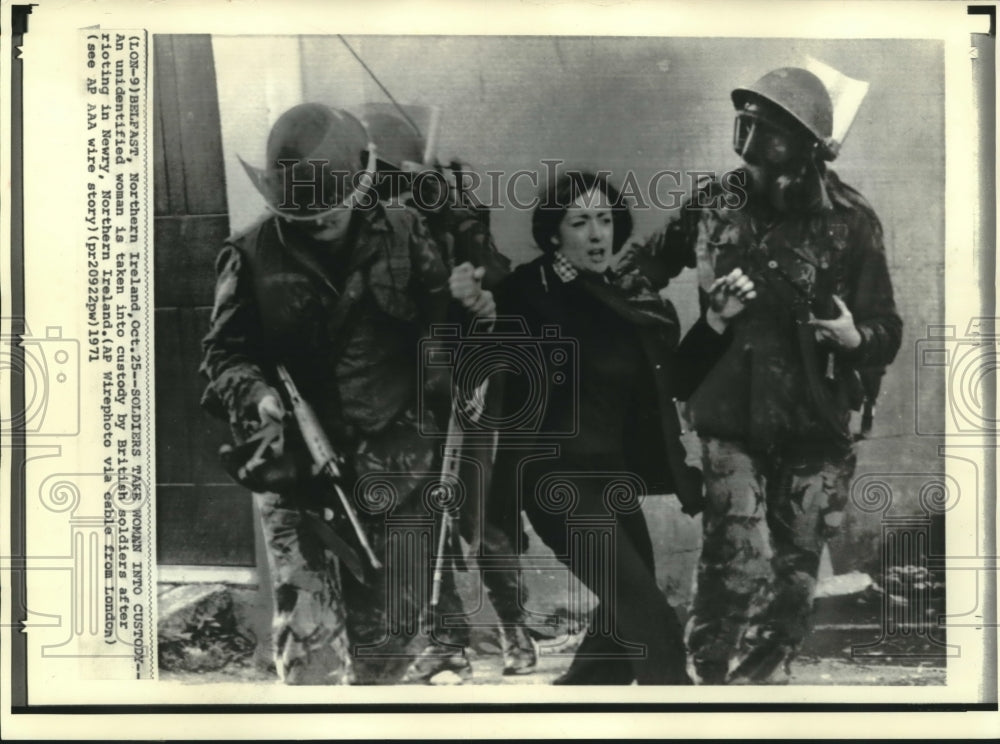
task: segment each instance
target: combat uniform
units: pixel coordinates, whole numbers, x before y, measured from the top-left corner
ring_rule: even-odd
[[[767,680],[775,669],[791,660],[807,633],[822,547],[841,522],[855,462],[849,425],[851,410],[859,407],[863,393],[858,370],[890,364],[900,345],[902,324],[895,307],[878,218],[865,200],[828,169],[821,175],[828,200],[817,211],[769,213],[753,202],[741,208],[726,209],[717,183],[703,191],[708,208],[686,207],[679,216],[624,261],[661,284],[687,266],[698,267],[702,288],[738,267],[753,280],[758,296],[722,335],[714,333],[702,318],[680,346],[677,363],[696,387],[689,400],[688,411],[702,441],[705,485],[704,540],[696,597],[688,630],[689,650],[697,676],[706,683]],[[809,317],[836,317],[833,294],[845,300],[862,339],[859,347],[850,351],[817,345]],[[697,384],[707,360],[715,359],[701,384]]]
[[[450,269],[467,262],[483,270],[482,286],[489,291],[510,271],[510,261],[498,251],[489,230],[489,211],[477,207],[470,194],[462,191],[460,174],[449,194],[443,191],[447,180],[439,166],[424,163],[425,158],[433,160],[427,141],[401,109],[393,105],[368,103],[361,107],[361,120],[377,150],[379,174],[376,189],[381,199],[402,201],[421,212]],[[466,490],[458,514],[458,531],[468,542],[480,568],[487,562],[495,565],[481,572],[484,587],[500,619],[499,635],[503,653],[505,674],[528,673],[537,665],[537,649],[525,631],[523,604],[527,595],[519,591],[519,574],[511,540],[500,528],[483,519],[485,494],[482,488],[490,480],[495,447],[493,441],[472,441],[463,437],[458,475]],[[433,657],[418,661],[414,671],[426,667],[432,671],[436,662]],[[465,169],[454,160],[449,168],[457,173]],[[462,551],[456,540],[449,552],[457,554]],[[463,407],[468,403],[458,394],[455,403]],[[448,400],[439,408],[444,416],[447,412]],[[444,559],[444,565],[455,564],[453,560]],[[424,113],[433,118],[433,113],[429,108]]]
[[[330,497],[319,482],[307,477],[278,494],[258,494],[276,594],[275,655],[279,673],[289,683],[395,682],[425,639],[431,556],[405,552],[408,546],[429,545],[435,516],[421,498],[439,470],[440,437],[429,436],[440,428],[429,407],[418,405],[418,344],[430,323],[444,319],[449,301],[447,267],[418,215],[405,207],[356,210],[343,248],[335,252],[297,232],[279,217],[270,217],[228,241],[217,262],[218,280],[210,333],[205,337],[202,370],[210,381],[203,401],[210,410],[229,419],[238,441],[252,434],[257,426],[257,404],[263,395],[281,386],[274,376],[275,363],[285,364],[304,398],[313,405],[330,441],[343,453],[357,486],[351,497],[376,553],[387,565],[383,572],[368,571],[367,586],[338,568],[311,526]],[[458,654],[468,641],[467,627],[436,630],[435,643],[453,644]],[[442,593],[441,614],[460,610],[450,573]]]
[[[521,578],[516,546],[521,539],[520,521],[498,523],[487,506],[488,494],[476,491],[476,484],[490,484],[497,443],[480,439],[463,447],[463,459],[466,464],[474,461],[478,474],[462,471],[468,491],[460,515],[460,531],[480,564],[483,586],[500,622],[498,632],[504,659],[504,674],[521,674],[533,671],[537,664],[537,649],[527,632],[528,618],[525,607],[529,597],[527,588]],[[493,291],[510,272],[510,261],[497,251],[487,224],[474,210],[458,207],[428,216],[428,227],[453,265],[466,261],[484,269],[483,287]],[[500,404],[496,396],[487,396],[487,405],[493,410]],[[486,416],[496,415],[497,411],[487,409]]]

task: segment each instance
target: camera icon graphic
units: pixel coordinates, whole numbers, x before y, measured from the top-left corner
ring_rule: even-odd
[[[997,371],[1000,366],[1000,339],[997,335],[997,318],[971,318],[964,336],[958,337],[955,326],[929,326],[927,337],[917,341],[915,349],[915,408],[916,434],[925,436],[946,434],[968,436],[997,433],[998,421],[990,393],[995,394]],[[944,393],[943,408],[940,404],[942,389]]]
[[[23,335],[3,335],[0,339],[0,368],[13,379],[15,387],[21,386],[23,390],[23,401],[12,401],[12,408],[0,416],[0,423],[14,430],[22,429],[24,433],[39,436],[71,436],[80,432],[80,353],[78,340],[64,338],[60,326],[48,326],[43,337],[32,337],[25,322]]]
[[[543,326],[537,336],[531,334],[524,319],[518,316],[500,316],[491,325],[487,322],[475,322],[467,335],[458,324],[435,325],[431,329],[431,335],[420,341],[420,389],[425,390],[428,377],[443,372],[450,373],[452,390],[459,404],[454,409],[463,432],[489,434],[500,431],[505,437],[544,438],[564,438],[578,434],[579,390],[578,345],[576,339],[563,337],[557,325]],[[504,410],[495,410],[485,406],[484,392],[492,376],[502,377],[504,382]],[[548,416],[550,405],[557,396],[560,400],[559,416]],[[421,410],[428,402],[421,396]]]

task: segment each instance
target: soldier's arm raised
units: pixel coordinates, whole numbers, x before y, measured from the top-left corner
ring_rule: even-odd
[[[672,216],[663,227],[645,239],[629,239],[616,259],[615,271],[621,276],[634,271],[639,273],[647,279],[654,289],[658,290],[663,288],[686,268],[695,268],[697,264],[696,246],[700,221],[703,215],[704,205],[713,204],[725,195],[719,182],[712,181],[703,184],[685,201],[678,212]]]

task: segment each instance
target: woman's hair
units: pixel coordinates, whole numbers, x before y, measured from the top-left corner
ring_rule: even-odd
[[[532,222],[532,234],[538,247],[545,253],[553,252],[557,247],[551,238],[558,235],[560,225],[567,211],[580,196],[594,190],[602,191],[611,207],[614,228],[612,246],[614,252],[618,251],[632,232],[633,222],[630,210],[617,189],[609,183],[605,175],[581,171],[567,171],[562,174],[544,190],[533,213]]]

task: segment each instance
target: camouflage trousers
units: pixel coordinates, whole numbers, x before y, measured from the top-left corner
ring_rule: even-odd
[[[833,536],[841,523],[856,460],[852,451],[839,456],[779,454],[766,459],[750,454],[738,443],[705,437],[702,442],[706,498],[703,520],[704,537],[693,610],[686,633],[692,669],[703,684],[766,682],[782,664],[786,669],[811,629],[812,604],[824,541]]]
[[[338,563],[308,527],[307,521],[319,517],[296,508],[282,508],[279,495],[259,492],[256,496],[267,550],[274,597],[275,611],[272,632],[275,665],[280,679],[287,684],[352,684],[356,679],[350,653],[342,582]]]
[[[438,610],[432,614],[428,605],[434,559],[426,548],[432,544],[432,527],[424,520],[403,521],[378,529],[366,524],[368,538],[384,566],[381,571],[367,570],[364,585],[338,563],[309,525],[319,515],[301,508],[286,508],[276,494],[257,494],[275,601],[272,637],[276,670],[286,685],[397,683],[416,654],[428,643],[464,648],[468,643],[468,627],[461,623],[464,612],[450,570],[444,573]],[[441,620],[448,617],[447,628]]]
[[[353,499],[367,538],[384,569],[372,570],[359,547],[358,551],[365,568],[365,582],[359,581],[327,550],[311,524],[320,517],[308,495],[256,494],[276,602],[272,631],[275,662],[279,676],[287,684],[384,684],[398,682],[415,656],[429,643],[460,648],[467,646],[470,634],[451,571],[444,572],[438,608],[432,613],[429,607],[436,529],[441,517],[424,499],[435,477],[433,449],[413,443],[414,416],[408,412],[379,436],[360,443],[353,457],[358,480]],[[337,529],[351,543],[350,528],[340,525]]]

